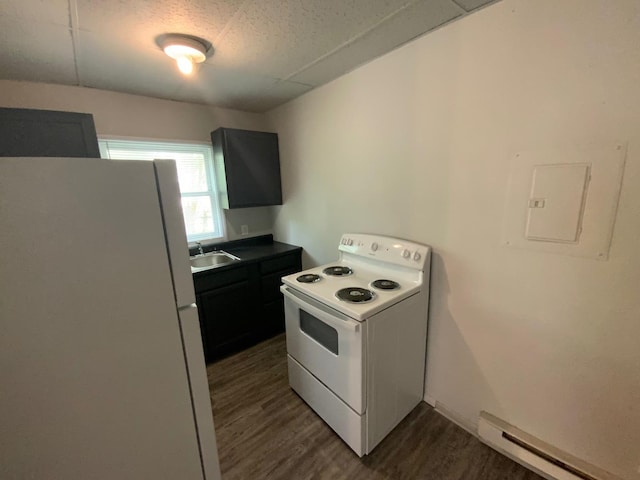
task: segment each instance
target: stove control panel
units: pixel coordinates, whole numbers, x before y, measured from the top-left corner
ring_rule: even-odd
[[[407,240],[377,235],[363,234],[344,234],[340,241],[339,250],[348,254],[371,258],[389,263],[406,266],[422,270],[429,259],[430,247]]]

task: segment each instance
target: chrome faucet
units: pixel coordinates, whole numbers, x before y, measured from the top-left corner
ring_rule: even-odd
[[[204,255],[203,246],[202,248],[201,242],[197,241],[196,243],[198,250],[198,251],[200,255]]]

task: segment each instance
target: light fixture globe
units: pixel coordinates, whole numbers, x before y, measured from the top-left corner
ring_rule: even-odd
[[[170,35],[162,40],[161,46],[166,55],[176,60],[179,70],[183,73],[187,75],[192,73],[194,63],[203,63],[206,59],[206,48],[204,44],[194,39],[180,35]]]

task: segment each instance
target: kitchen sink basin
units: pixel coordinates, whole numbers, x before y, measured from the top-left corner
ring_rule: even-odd
[[[224,251],[216,251],[190,257],[190,262],[193,271],[202,270],[225,265],[240,260],[239,258]]]

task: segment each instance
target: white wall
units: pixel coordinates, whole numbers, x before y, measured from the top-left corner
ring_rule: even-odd
[[[81,112],[93,114],[98,136],[129,137],[151,139],[204,142],[210,143],[210,132],[221,126],[226,127],[259,130],[264,130],[266,125],[263,115],[183,102],[172,101],[87,88],[28,82],[0,80],[0,107],[32,108]],[[273,217],[271,207],[256,208],[225,211],[227,236],[231,239],[239,238],[242,224],[248,224],[251,236],[272,232]]]
[[[364,231],[405,237],[434,246],[427,392],[462,421],[473,426],[484,409],[558,447],[629,480],[640,478],[640,347],[640,256],[637,249],[640,230],[640,6],[636,0],[505,0],[437,31],[267,114],[280,137],[285,204],[276,211],[276,238],[305,247],[307,265],[335,260],[340,233]],[[612,142],[628,141],[627,165],[608,262],[503,247],[499,241],[511,158],[516,151]]]

